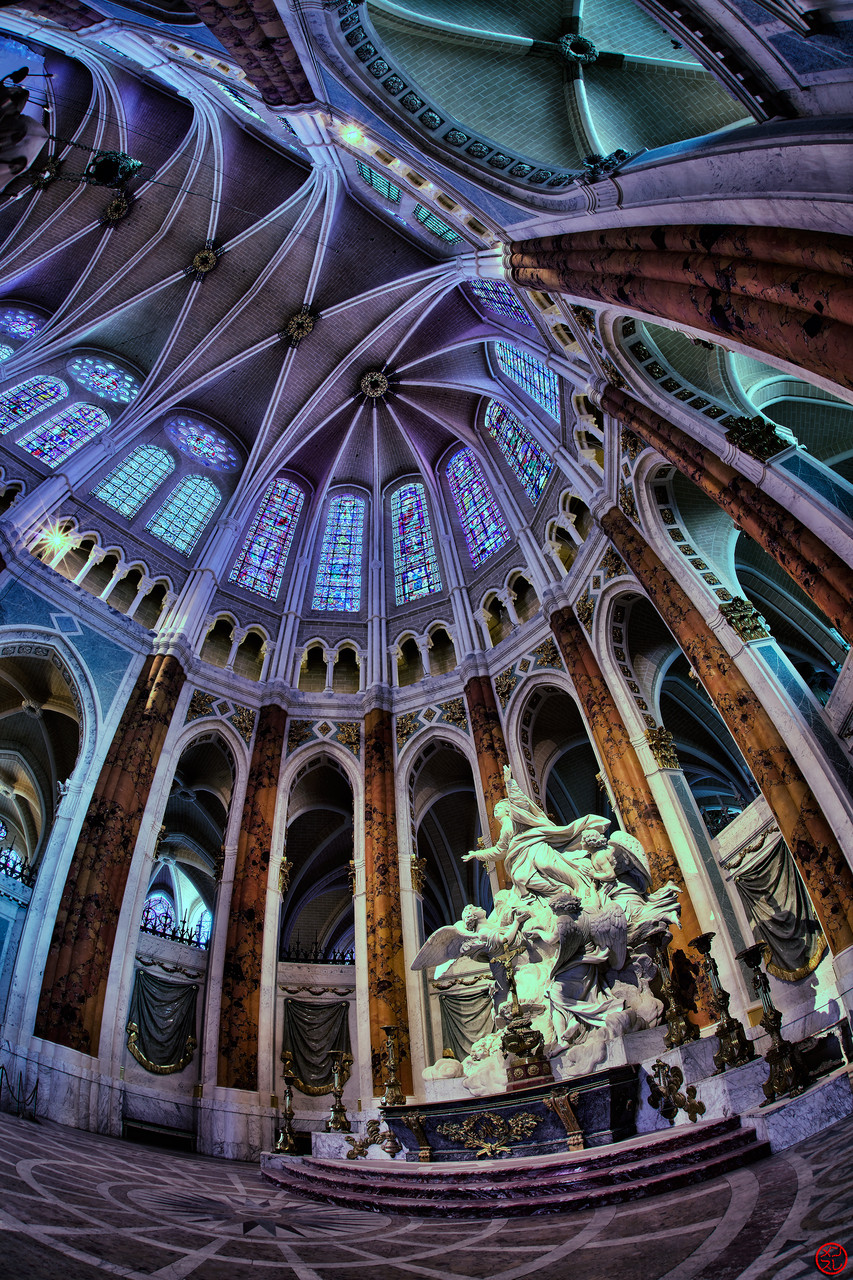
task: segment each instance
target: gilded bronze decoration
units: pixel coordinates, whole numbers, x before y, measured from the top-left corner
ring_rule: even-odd
[[[772,1002],[769,980],[761,970],[761,965],[769,950],[763,941],[737,953],[737,958],[751,969],[753,989],[761,1000],[763,1011],[760,1023],[771,1037],[771,1046],[763,1056],[769,1068],[768,1079],[761,1085],[766,1098],[761,1107],[769,1105],[779,1097],[786,1095],[793,1097],[803,1092],[810,1083],[809,1071],[797,1046],[787,1041],[781,1034],[782,1015]]]
[[[348,863],[347,872],[348,879],[351,895],[354,896],[356,892],[356,869],[354,859],[350,859]]]
[[[383,1132],[380,1119],[372,1118],[367,1120],[364,1136],[359,1139],[349,1136],[345,1139],[351,1148],[346,1154],[346,1158],[352,1160],[367,1156],[369,1146],[378,1145],[392,1158],[402,1150],[402,1146],[388,1127]]]
[[[342,1102],[342,1093],[346,1082],[343,1073],[343,1062],[348,1059],[348,1065],[352,1064],[352,1057],[339,1050],[331,1050],[330,1055],[332,1078],[331,1090],[333,1099],[330,1109],[330,1113],[325,1125],[326,1132],[351,1132],[351,1125]]]
[[[443,703],[439,704],[442,720],[465,731],[468,729],[468,721],[463,700],[462,698],[455,698]]]
[[[711,999],[718,1022],[716,1030],[719,1046],[713,1057],[717,1075],[730,1067],[742,1066],[755,1058],[755,1048],[748,1039],[743,1025],[729,1013],[730,996],[720,982],[718,968],[711,954],[711,943],[716,935],[711,931],[693,939],[690,944],[702,957],[711,992]]]
[[[645,736],[656,762],[660,768],[678,770],[680,765],[671,732],[662,727],[646,730]]]
[[[361,377],[359,385],[361,393],[369,399],[378,399],[384,396],[389,388],[389,380],[385,373],[380,370],[372,370],[367,372]]]
[[[128,192],[120,190],[104,208],[99,220],[101,226],[110,227],[123,220],[130,212],[133,202],[133,196]]]
[[[208,239],[202,248],[195,253],[189,266],[185,268],[184,275],[198,282],[202,281],[216,267],[218,260],[225,251],[223,247],[217,247],[213,239]]]
[[[634,462],[647,446],[643,440],[634,432],[628,428],[622,427],[620,435],[621,450],[627,454],[631,462]]]
[[[216,715],[214,707],[215,695],[196,689],[192,694],[186,714],[185,723],[189,723],[198,718]]]
[[[588,334],[594,335],[596,331],[596,319],[595,314],[590,308],[578,305],[572,305],[571,310],[581,329]]]
[[[580,621],[588,633],[592,632],[592,625],[595,609],[595,601],[587,587],[582,595],[577,601],[575,605],[575,611]]]
[[[655,1079],[649,1082],[649,1104],[673,1125],[679,1110],[684,1111],[691,1122],[695,1123],[699,1115],[704,1114],[707,1106],[697,1098],[697,1090],[695,1085],[690,1085],[681,1093],[681,1088],[684,1083],[683,1073],[679,1067],[666,1064],[662,1059],[657,1059],[652,1068]]]
[[[292,863],[287,859],[286,852],[283,851],[281,862],[279,867],[278,888],[279,893],[283,895],[289,887],[292,868]]]
[[[412,856],[411,861],[411,874],[412,886],[415,893],[422,895],[424,891],[426,878],[425,860],[416,856]]]
[[[398,750],[402,748],[408,740],[421,726],[418,713],[414,712],[406,712],[396,717],[396,738]]]
[[[553,638],[548,637],[533,650],[536,668],[553,668],[562,669],[563,664],[558,650]]]
[[[294,720],[290,722],[288,737],[288,751],[294,751],[312,739],[313,735],[311,722],[304,720]]]
[[[279,333],[280,339],[295,348],[301,340],[311,334],[320,317],[319,313],[313,312],[306,304],[300,311],[291,315]]]
[[[620,481],[619,490],[619,507],[628,518],[635,522],[639,522],[639,518],[633,490],[622,481]]]
[[[437,1126],[437,1132],[443,1136],[459,1142],[466,1148],[474,1151],[477,1158],[495,1158],[499,1155],[512,1155],[511,1139],[529,1138],[540,1122],[540,1118],[529,1112],[519,1112],[507,1117],[500,1114],[484,1111],[467,1117],[461,1124],[449,1123]]]
[[[621,576],[627,573],[625,563],[613,547],[609,546],[601,562],[601,566],[605,571],[605,579],[609,581],[614,578]]]
[[[398,1117],[400,1123],[409,1128],[418,1144],[419,1150],[418,1157],[419,1163],[430,1163],[432,1158],[432,1151],[423,1126],[425,1121],[423,1114],[415,1112],[408,1112]]]
[[[256,719],[256,712],[252,709],[244,706],[236,705],[232,715],[228,717],[229,721],[235,728],[242,739],[248,746],[251,741]]]
[[[292,1054],[288,1051],[283,1051],[281,1055],[285,1080],[289,1078],[296,1089],[307,1096],[325,1096],[333,1092],[334,1080],[324,1085],[309,1085],[294,1073]],[[353,1059],[350,1053],[342,1053],[340,1072],[340,1088],[343,1089],[350,1077]]]
[[[735,597],[729,602],[719,605],[720,612],[741,639],[747,642],[769,637],[769,633],[765,620],[751,602],[743,597]]]
[[[738,449],[763,462],[797,442],[789,431],[782,435],[775,424],[759,415],[750,418],[745,416],[738,416],[726,432],[726,440]]]
[[[668,1049],[676,1048],[699,1038],[699,1027],[688,1020],[688,1010],[683,1002],[680,990],[672,977],[665,943],[662,938],[656,950],[656,962],[658,966],[661,986],[661,997],[664,1003],[667,1028],[665,1036],[665,1043]]]
[[[277,1152],[293,1153],[296,1149],[296,1145],[292,1122],[294,1117],[293,1102],[293,1091],[294,1077],[286,1071],[284,1075],[285,1093],[285,1107],[283,1115],[283,1122],[279,1130],[274,1149]]]
[[[397,1073],[399,1059],[398,1054],[398,1029],[396,1025],[386,1025],[381,1028],[386,1037],[385,1042],[386,1073],[385,1078],[385,1091],[380,1103],[380,1107],[384,1107],[405,1105],[405,1096],[402,1091]]]
[[[602,361],[602,367],[607,378],[612,385],[624,389],[627,385],[625,379],[622,374],[614,363],[609,357],[605,357]],[[629,158],[625,154],[624,159]]]
[[[127,1048],[135,1059],[150,1073],[166,1075],[180,1072],[192,1061],[197,1044],[195,1037],[191,1035],[187,1038],[184,1050],[179,1060],[170,1064],[156,1064],[146,1057],[138,1046],[139,1026],[134,1022],[129,1022],[126,1029],[127,1033]]]
[[[336,741],[353,753],[357,758],[360,754],[361,736],[361,727],[359,722],[355,721],[339,722],[334,737]]]
[[[564,1126],[567,1136],[567,1143],[569,1150],[582,1150],[584,1146],[583,1133],[578,1123],[574,1109],[578,1101],[579,1096],[577,1092],[568,1093],[556,1091],[544,1100],[544,1106],[555,1114]]]
[[[519,681],[518,675],[510,668],[496,677],[494,684],[495,691],[500,702],[502,710],[505,710],[511,697],[513,692]]]

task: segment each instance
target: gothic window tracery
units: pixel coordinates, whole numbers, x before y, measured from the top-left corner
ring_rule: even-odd
[[[526,352],[510,344],[496,341],[495,350],[500,369],[556,421],[560,421],[560,396],[559,381],[555,374],[541,362]]]
[[[392,497],[392,519],[396,604],[400,605],[441,590],[441,579],[433,542],[423,484],[411,483],[396,490]]]
[[[71,359],[67,364],[68,371],[74,380],[92,393],[113,403],[129,404],[139,392],[140,384],[137,378],[106,358],[90,356],[79,356]]]
[[[273,600],[277,597],[288,555],[304,500],[304,493],[298,485],[281,477],[269,485],[243,546],[229,576],[229,580],[244,588]]]
[[[0,395],[0,434],[4,434],[25,422],[47,408],[67,398],[69,393],[67,385],[58,378],[50,377],[33,377]]]
[[[454,454],[446,468],[446,474],[462,526],[472,563],[477,567],[509,541],[509,530],[479,464],[470,449],[464,448]]]
[[[333,498],[330,506],[317,574],[312,605],[313,609],[358,612],[361,602],[362,552],[365,503],[358,497],[347,495]]]
[[[136,515],[161,482],[174,470],[175,462],[166,451],[151,445],[145,445],[136,449],[91,491],[93,495],[129,519]]]
[[[473,293],[491,313],[508,318],[533,328],[533,322],[511,288],[504,281],[494,280],[473,279],[468,282]]]
[[[0,331],[16,339],[25,340],[37,335],[44,326],[45,320],[34,313],[18,308],[5,308],[0,313]]]
[[[170,419],[165,426],[165,434],[180,452],[212,471],[221,472],[233,471],[238,465],[239,459],[236,451],[223,436],[217,432],[190,418],[180,416]]]
[[[104,411],[86,403],[80,402],[71,405],[45,422],[36,426],[16,442],[18,447],[24,449],[51,469],[55,469],[64,459],[72,454],[84,444],[106,429],[110,423],[109,417]]]
[[[485,424],[532,502],[537,504],[552,469],[552,460],[534,439],[524,424],[502,403],[492,399],[486,409]]]
[[[211,481],[200,475],[189,475],[176,486],[163,504],[147,523],[146,527],[153,535],[186,555],[193,549],[210,517],[221,501],[221,492]]]

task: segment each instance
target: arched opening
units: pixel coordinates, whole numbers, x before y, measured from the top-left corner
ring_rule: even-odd
[[[108,603],[122,614],[126,614],[136,598],[144,572],[141,567],[135,567],[130,569],[109,594]]]
[[[613,814],[597,760],[578,706],[568,693],[552,686],[543,686],[533,691],[522,712],[519,729],[521,752],[528,764],[531,787],[538,802],[557,823],[564,825],[586,814],[593,813],[612,818]]]
[[[208,631],[203,643],[200,654],[201,660],[216,666],[224,668],[227,664],[233,642],[233,624],[230,619],[224,617],[218,619]]]
[[[112,579],[119,562],[119,553],[110,550],[99,562],[93,564],[81,581],[83,588],[92,595],[100,596]]]
[[[22,484],[12,482],[6,485],[0,492],[0,515],[6,512],[12,505],[16,499],[22,492]]]
[[[402,687],[418,682],[424,677],[423,659],[420,648],[415,640],[410,637],[403,641],[398,650],[397,664],[398,674],[398,684]]]
[[[235,673],[248,679],[256,682],[260,680],[263,667],[265,652],[265,643],[263,635],[251,629],[237,648],[233,664]]]
[[[514,608],[521,622],[526,622],[538,611],[540,604],[536,591],[524,575],[518,574],[510,581],[510,587],[515,595]]]
[[[327,671],[327,663],[324,649],[319,645],[312,645],[307,650],[303,657],[300,667],[298,682],[298,688],[303,691],[310,692],[321,692],[326,689]]]
[[[457,665],[457,658],[454,644],[445,627],[437,627],[430,634],[431,646],[429,650],[430,675],[439,675],[454,670]]]
[[[335,656],[333,675],[333,691],[344,693],[358,693],[360,686],[360,666],[357,652],[352,646],[342,646]]]
[[[167,584],[161,582],[155,584],[143,598],[134,615],[136,621],[145,628],[154,628],[158,621],[163,610],[168,592]]]
[[[493,596],[486,604],[484,612],[490,642],[494,648],[513,631],[513,625],[506,606],[497,596]]]

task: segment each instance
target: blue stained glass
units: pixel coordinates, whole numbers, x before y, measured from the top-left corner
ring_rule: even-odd
[[[275,481],[269,486],[229,578],[240,586],[272,599],[277,598],[285,566],[304,499],[304,492],[294,483],[283,478]]]
[[[72,454],[85,443],[106,429],[110,423],[110,418],[103,410],[88,404],[79,402],[69,406],[45,422],[35,427],[16,442],[17,446],[29,452],[50,468],[55,469],[64,459]]]
[[[462,237],[458,234],[445,222],[427,208],[418,203],[415,207],[414,212],[415,218],[429,231],[437,237],[450,243],[459,243]]]
[[[48,407],[68,397],[68,386],[57,378],[47,377],[35,377],[0,395],[0,434],[4,434],[25,422]]]
[[[0,819],[0,840],[7,838],[8,830],[5,824]]]
[[[496,342],[495,347],[500,369],[518,385],[556,421],[560,422],[560,401],[559,380],[546,366],[526,352],[506,343]]]
[[[210,517],[221,501],[221,493],[211,481],[200,475],[192,475],[187,477],[176,486],[165,502],[146,524],[146,528],[156,537],[187,555],[193,548]]]
[[[216,87],[224,94],[228,97],[242,110],[256,119],[263,120],[263,117],[259,113],[255,111],[246,98],[231,86],[218,81],[213,81]]]
[[[506,406],[492,399],[488,405],[485,416],[486,427],[495,439],[531,501],[535,504],[540,497],[552,468],[552,460],[534,439],[524,424]]]
[[[7,360],[14,354],[13,349],[3,344],[0,344],[0,362]]]
[[[401,198],[400,189],[388,179],[385,175],[378,173],[361,161],[357,161],[357,168],[360,175],[365,182],[380,194],[393,203],[399,203]]]
[[[318,610],[354,611],[360,610],[363,534],[365,504],[362,499],[352,496],[341,496],[333,499],[330,505],[316,580],[312,608]]]
[[[476,567],[506,544],[510,537],[504,518],[497,505],[479,464],[470,449],[464,448],[456,453],[447,465],[446,472],[454,500],[459,514],[472,562]]]
[[[22,339],[27,339],[38,334],[45,324],[45,319],[33,313],[16,308],[8,308],[0,312],[0,330],[12,337]]]
[[[165,450],[148,445],[136,449],[91,491],[93,495],[129,519],[135,516],[160,483],[174,470],[175,462]]]
[[[441,590],[441,580],[430,527],[423,484],[413,482],[397,490],[392,497],[392,515],[396,601],[399,605]]]
[[[140,384],[137,378],[121,369],[113,362],[105,358],[97,357],[75,357],[67,363],[68,371],[77,382],[95,395],[115,403],[130,403],[139,392]]]
[[[502,281],[473,279],[468,282],[473,292],[493,314],[504,316],[534,328],[533,322],[527,312],[518,300],[510,287]]]
[[[209,910],[203,909],[198,918],[193,930],[198,942],[202,944],[209,942],[212,929],[212,915]]]
[[[167,422],[164,429],[167,436],[179,451],[199,462],[210,470],[222,472],[234,470],[239,465],[239,457],[235,449],[217,432],[190,418],[174,417]]]
[[[150,928],[175,929],[175,915],[173,903],[163,893],[154,893],[147,898],[143,912],[142,923]]]

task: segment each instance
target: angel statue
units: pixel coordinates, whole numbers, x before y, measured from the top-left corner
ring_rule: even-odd
[[[505,910],[501,902],[489,917],[482,908],[469,904],[463,909],[461,920],[451,925],[442,927],[431,934],[410,966],[416,971],[436,965],[436,979],[460,957],[467,957],[489,964],[495,984],[494,1003],[496,1015],[508,996],[508,986],[506,967],[497,957],[514,951],[523,952],[526,948],[518,945],[521,926],[528,917],[527,913]]]

